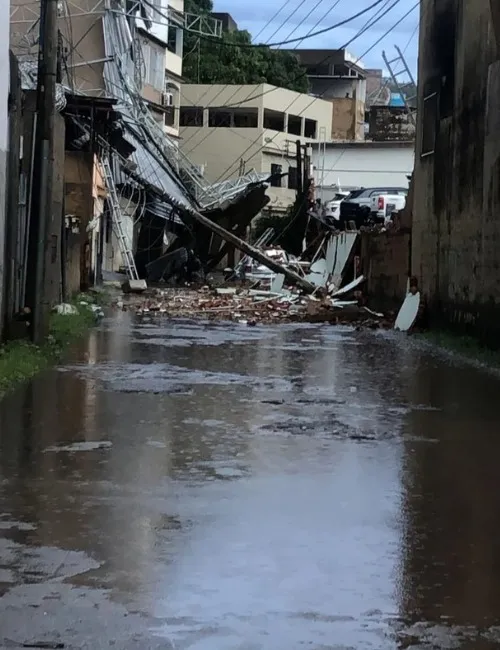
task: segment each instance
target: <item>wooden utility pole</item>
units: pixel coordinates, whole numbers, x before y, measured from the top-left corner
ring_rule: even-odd
[[[32,194],[30,221],[30,231],[28,255],[30,274],[27,279],[27,304],[32,309],[31,335],[32,341],[38,344],[42,343],[48,334],[50,309],[46,293],[46,255],[48,226],[53,209],[54,159],[54,134],[56,94],[56,85],[58,66],[58,31],[57,26],[58,0],[40,0],[40,29],[37,92],[36,120]]]

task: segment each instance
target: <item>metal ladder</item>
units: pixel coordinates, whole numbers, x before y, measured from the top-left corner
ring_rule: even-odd
[[[108,202],[111,212],[113,224],[118,241],[120,252],[127,271],[128,278],[131,280],[138,280],[139,278],[131,245],[124,231],[123,224],[123,217],[119,202],[110,162],[108,156],[103,155],[100,160],[104,176],[105,185],[108,193]]]
[[[414,88],[416,88],[415,81],[407,64],[403,54],[398,46],[394,46],[398,55],[394,59],[388,60],[385,51],[382,52],[382,56],[393,82],[402,98],[409,118],[413,125],[416,126],[416,109],[410,106],[410,102],[416,99],[416,95],[407,98],[402,90],[402,86],[407,84],[399,83],[398,79],[401,75],[406,74]],[[397,63],[402,64],[402,69],[395,72],[394,71],[392,66],[397,67]]]

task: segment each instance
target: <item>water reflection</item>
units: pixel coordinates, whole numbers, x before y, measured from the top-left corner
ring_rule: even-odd
[[[477,643],[491,642],[500,596],[494,578],[498,554],[495,545],[497,503],[495,474],[497,380],[483,373],[439,359],[406,338],[317,326],[248,328],[204,323],[135,321],[127,312],[93,333],[66,368],[47,372],[0,404],[0,521],[18,523],[0,528],[0,535],[20,545],[84,552],[94,564],[72,574],[71,582],[85,588],[109,588],[112,598],[161,622],[156,632],[188,647],[195,640],[204,648],[220,648],[243,639],[257,647],[295,647],[304,642],[321,649],[333,639],[339,646],[387,648],[449,642],[466,649],[472,624]]]

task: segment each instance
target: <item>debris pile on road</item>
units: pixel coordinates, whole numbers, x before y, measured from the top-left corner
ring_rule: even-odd
[[[152,317],[161,315],[172,318],[201,318],[209,320],[231,321],[250,326],[260,323],[297,322],[327,322],[335,324],[355,324],[362,327],[391,327],[392,323],[380,313],[375,312],[363,305],[363,299],[359,290],[353,289],[349,293],[355,293],[352,298],[348,299],[327,295],[318,291],[319,295],[307,294],[298,291],[284,290],[278,293],[237,287],[227,287],[212,289],[207,285],[199,289],[186,288],[182,289],[159,289],[149,290],[147,295],[140,300],[136,297],[128,302],[118,301],[115,307],[126,310],[130,309],[140,316]]]
[[[125,301],[116,302],[117,308],[134,310],[141,317],[153,317],[159,314],[171,318],[203,318],[208,320],[231,321],[250,326],[260,323],[299,322],[346,324],[360,328],[393,327],[394,315],[385,315],[369,308],[362,290],[365,277],[359,274],[358,232],[320,233],[301,258],[294,258],[278,246],[267,245],[267,231],[259,243],[259,259],[255,260],[255,250],[243,257],[233,269],[225,269],[223,284],[212,281],[195,286],[184,273],[184,267],[178,269],[178,277],[169,272],[178,286],[159,285],[156,289],[151,287],[141,295],[126,294]]]

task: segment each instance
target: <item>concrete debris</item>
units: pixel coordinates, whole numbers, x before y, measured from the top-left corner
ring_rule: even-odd
[[[143,293],[147,288],[147,284],[145,280],[128,280],[122,285],[122,289],[124,293]]]
[[[160,289],[150,290],[147,296],[140,300],[136,297],[131,297],[130,302],[125,305],[122,300],[115,302],[115,308],[134,311],[139,317],[149,317],[162,316],[170,318],[201,318],[214,321],[230,321],[247,326],[254,326],[260,323],[267,324],[285,322],[321,322],[337,324],[355,324],[362,327],[392,327],[393,323],[388,321],[378,312],[368,311],[359,299],[347,296],[340,300],[323,292],[320,296],[307,295],[297,290],[284,290],[277,292],[231,287],[227,287],[231,291],[224,291],[204,287],[200,289]]]

